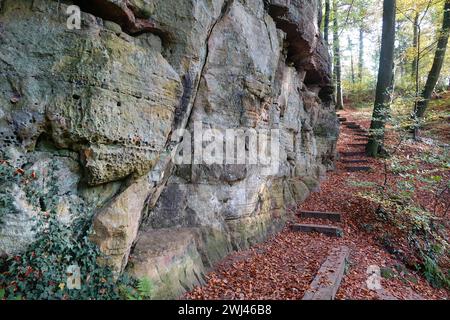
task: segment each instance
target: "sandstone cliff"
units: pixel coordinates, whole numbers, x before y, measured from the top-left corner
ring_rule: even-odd
[[[0,0],[0,157],[12,165],[37,172],[39,189],[56,196],[58,216],[62,224],[70,225],[80,214],[91,214],[94,241],[104,254],[102,261],[118,273],[126,271],[137,277],[149,276],[156,284],[155,297],[175,297],[191,286],[202,282],[204,272],[230,251],[248,247],[280,229],[289,217],[285,209],[304,200],[318,185],[327,170],[333,168],[338,126],[333,104],[329,57],[319,32],[320,0],[110,0],[80,1],[24,0]],[[281,146],[277,152],[279,160],[278,170],[268,173],[258,164],[234,164],[175,163],[173,155],[186,141],[174,133],[181,128],[193,133],[196,123],[217,130],[249,128],[279,130]],[[0,255],[11,255],[23,251],[36,235],[33,226],[45,207],[38,199],[31,199],[22,185],[10,183],[1,186],[1,196],[13,199],[0,218]],[[68,30],[66,8],[73,3],[82,8],[81,29]]]

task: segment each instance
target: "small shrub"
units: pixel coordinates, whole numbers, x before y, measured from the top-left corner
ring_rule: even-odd
[[[118,288],[122,299],[129,300],[146,300],[151,298],[154,285],[150,279],[145,277],[138,280],[134,280],[133,284],[122,285]]]
[[[381,276],[386,279],[391,279],[395,277],[395,273],[394,272],[391,268],[383,267],[379,270],[381,271]]]
[[[449,169],[448,150],[436,153],[425,152],[413,155],[406,155],[398,154],[405,142],[410,136],[409,132],[403,131],[403,127],[410,128],[404,124],[412,121],[410,116],[393,114],[389,117],[390,129],[396,131],[400,138],[397,145],[386,146],[389,156],[383,159],[384,163],[384,181],[377,183],[368,181],[348,182],[353,187],[359,187],[358,195],[376,205],[375,215],[376,219],[389,227],[380,238],[381,242],[389,252],[404,260],[410,265],[414,265],[419,260],[418,267],[430,283],[435,286],[449,287],[449,276],[442,269],[448,256],[449,245],[441,227],[437,218],[437,205],[450,190],[450,182],[445,179],[442,173]],[[396,248],[396,244],[393,240],[393,235],[386,232],[395,228],[394,234],[404,236],[415,257],[411,260]],[[427,207],[423,206],[417,201],[416,196],[420,192],[428,192],[434,199],[434,203],[429,203]],[[432,168],[423,164],[433,164]]]
[[[10,189],[13,185],[13,184],[19,182],[21,177],[20,172],[18,172],[11,167],[4,161],[0,163],[0,228],[3,223],[3,220],[6,215],[11,214],[17,213],[15,208],[13,204],[14,200],[13,196],[11,194]]]
[[[26,194],[28,202],[35,205],[36,211],[40,213],[36,218],[35,229],[37,237],[24,253],[7,259],[0,259],[0,299],[77,299],[81,300],[96,299],[120,299],[121,297],[118,286],[131,288],[134,282],[125,275],[116,280],[113,273],[109,268],[97,264],[101,253],[95,244],[89,240],[92,214],[88,208],[84,207],[71,208],[72,212],[77,218],[69,226],[58,220],[56,209],[58,189],[54,183],[50,185],[46,193],[35,183],[36,177],[35,173],[25,172],[21,170],[15,170],[6,164],[1,164],[0,169],[0,185],[7,186],[14,183],[21,184]],[[81,285],[80,289],[69,289],[66,283],[68,277],[67,273],[69,266],[75,266],[80,267]],[[0,199],[1,204],[10,204],[10,199],[7,192],[0,192]],[[143,296],[150,290],[147,282],[142,282],[138,288]],[[49,181],[56,181],[55,177],[50,176]],[[57,168],[53,167],[48,171],[55,172]],[[7,210],[11,210],[11,206],[6,206]],[[47,211],[41,211],[44,207]]]

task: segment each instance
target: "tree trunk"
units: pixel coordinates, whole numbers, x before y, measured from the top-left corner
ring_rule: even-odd
[[[364,56],[364,31],[362,25],[362,23],[359,28],[359,51],[358,70],[358,79],[361,84],[362,80],[363,66],[364,60],[363,62]]]
[[[350,51],[350,55],[351,71],[351,78],[353,85],[355,82],[355,72],[354,67],[353,50],[353,45],[350,36],[348,36],[348,50]]]
[[[343,98],[343,94],[341,78],[341,60],[340,51],[338,22],[338,18],[337,1],[333,0],[333,37],[334,59],[334,73],[335,77],[336,97],[336,109],[340,110],[344,108]]]
[[[320,30],[322,30],[323,24],[323,4],[322,0],[318,0],[320,1],[317,1],[318,7],[317,17],[317,21],[319,29]]]
[[[380,57],[376,93],[372,118],[370,129],[370,135],[368,143],[366,147],[366,152],[368,156],[376,157],[384,140],[385,126],[391,100],[391,90],[393,71],[394,45],[395,43],[395,26],[396,0],[384,0],[383,5],[383,24]]]
[[[418,102],[417,109],[415,113],[417,118],[422,118],[428,105],[430,99],[437,82],[439,78],[442,67],[444,62],[445,56],[450,30],[450,0],[446,0],[444,7],[444,16],[443,21],[442,28],[439,35],[437,46],[432,67],[428,75],[427,81],[424,88],[422,92],[420,101]]]
[[[325,8],[324,27],[324,39],[327,46],[328,48],[329,42],[329,29],[330,11],[330,0],[325,0]]]
[[[419,14],[417,11],[414,18],[413,29],[413,47],[417,52],[418,40],[419,35],[418,30],[418,24]],[[411,75],[412,79],[415,79],[416,75],[416,71],[418,66],[418,57],[415,53],[412,63]]]

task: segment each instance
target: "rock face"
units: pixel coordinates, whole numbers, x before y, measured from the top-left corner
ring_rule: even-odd
[[[230,251],[246,248],[280,229],[290,217],[284,209],[306,199],[309,193],[318,188],[321,179],[333,166],[338,129],[332,98],[329,58],[319,30],[320,1],[296,0],[108,0],[83,1],[2,0],[0,4],[0,158],[15,167],[31,168],[39,174],[44,192],[56,197],[62,223],[71,223],[83,207],[92,212],[93,240],[104,254],[102,261],[118,272],[128,272],[136,277],[150,277],[155,283],[154,298],[169,298],[178,296],[193,285],[202,283],[202,274]],[[3,181],[1,194],[14,199],[0,226],[0,254],[9,255],[22,251],[34,237],[32,217],[46,209],[34,203],[22,185]],[[66,8],[72,4],[81,6],[81,29],[68,30]],[[227,158],[232,144],[230,162],[217,157],[225,150]],[[205,162],[205,156],[212,148],[216,157]],[[269,163],[253,160],[252,149],[258,153],[257,160],[270,159]],[[195,144],[200,131],[200,138],[200,159]],[[270,134],[270,144],[261,144],[262,138]],[[177,162],[179,153],[192,161]],[[238,162],[240,150],[244,153],[244,162]],[[225,137],[225,145],[216,137]]]

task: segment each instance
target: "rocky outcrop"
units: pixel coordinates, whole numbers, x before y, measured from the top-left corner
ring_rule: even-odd
[[[46,193],[59,192],[54,196],[61,211],[61,223],[70,223],[81,211],[76,208],[88,208],[93,220],[93,240],[104,254],[102,261],[118,272],[128,272],[137,277],[150,277],[155,283],[154,297],[167,298],[177,296],[193,285],[201,283],[203,273],[231,251],[246,248],[280,229],[289,218],[286,208],[306,199],[309,193],[317,189],[327,170],[333,168],[338,127],[332,103],[329,58],[321,37],[318,24],[320,14],[319,1],[292,0],[123,0],[67,1],[63,4],[49,0],[2,0],[0,4],[0,72],[5,76],[0,83],[0,136],[1,158],[16,167],[35,168],[42,180],[42,188]],[[8,255],[20,252],[34,238],[32,217],[45,210],[34,203],[20,184],[6,183],[1,192],[15,198],[0,228],[0,253]],[[213,143],[217,137],[225,137],[231,128],[233,145],[230,161],[199,161],[195,146],[196,135],[201,132],[200,148],[204,154],[210,149],[225,151],[230,139],[223,145]],[[75,3],[83,9],[81,30],[69,30],[66,26],[66,7]],[[269,163],[253,162],[252,150],[256,150],[260,159],[270,159]],[[263,133],[270,133],[270,141],[270,145],[261,144]],[[177,162],[179,152],[195,161]],[[244,163],[239,162],[239,150],[244,151]],[[194,147],[189,148],[192,136]]]
[[[287,61],[293,63],[297,69],[306,72],[304,80],[305,84],[309,86],[319,86],[321,90],[320,94],[322,99],[330,98],[329,94],[332,93],[329,67],[330,69],[328,53],[319,31],[319,25],[312,20],[315,16],[321,21],[320,1],[284,0],[269,0],[267,5],[269,13],[274,20],[277,26],[286,33],[287,47]]]

